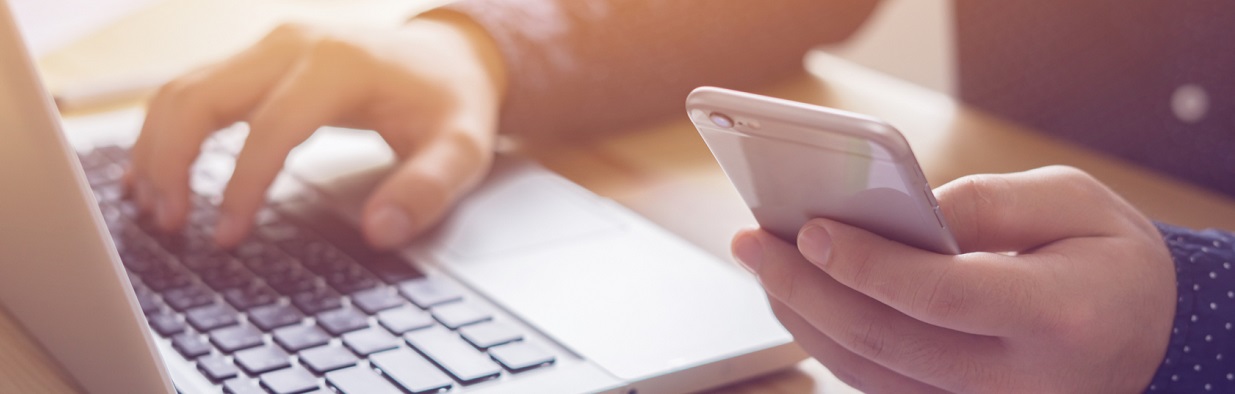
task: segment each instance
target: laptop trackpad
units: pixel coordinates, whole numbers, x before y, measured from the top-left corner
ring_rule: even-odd
[[[555,243],[568,242],[619,230],[622,224],[589,205],[597,203],[581,197],[582,193],[569,189],[577,187],[536,166],[514,159],[500,158],[484,183],[456,206],[450,216],[433,233],[429,239],[435,247],[444,249],[455,262],[496,257],[532,251]]]
[[[758,286],[753,281],[652,224],[536,166],[515,165],[500,162],[481,190],[466,199],[436,233],[417,248],[429,253],[439,265],[481,294],[621,379],[637,381],[671,371],[709,363],[791,341],[787,333],[776,323]]]

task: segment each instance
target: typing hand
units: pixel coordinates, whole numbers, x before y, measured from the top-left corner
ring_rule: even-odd
[[[497,118],[504,87],[504,72],[494,46],[479,28],[451,13],[435,12],[396,29],[336,31],[296,25],[281,26],[252,47],[231,58],[179,78],[162,88],[152,101],[140,136],[133,149],[134,160],[126,179],[141,209],[154,213],[157,223],[166,230],[176,230],[185,224],[189,195],[189,170],[203,142],[212,132],[239,121],[248,121],[251,133],[237,159],[236,169],[224,193],[215,239],[221,246],[233,246],[249,232],[255,214],[265,200],[265,192],[282,167],[289,151],[309,137],[319,126],[330,125],[377,130],[402,162],[368,199],[363,214],[363,229],[371,245],[384,248],[398,247],[438,220],[455,200],[482,178],[492,160]]]
[[[1049,167],[1021,173],[966,177],[940,187],[938,199],[964,253],[956,256],[940,255],[909,247],[851,226],[817,218],[800,231],[797,248],[761,230],[745,230],[733,239],[734,254],[758,276],[780,321],[809,352],[844,382],[868,392],[1138,392],[1144,390],[1164,357],[1173,319],[1176,291],[1172,260],[1156,228],[1130,205],[1087,174],[1067,167]]]

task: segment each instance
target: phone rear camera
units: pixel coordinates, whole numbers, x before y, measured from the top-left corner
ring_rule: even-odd
[[[734,124],[732,119],[726,115],[718,112],[714,112],[709,115],[709,119],[716,125],[723,128],[732,128]]]

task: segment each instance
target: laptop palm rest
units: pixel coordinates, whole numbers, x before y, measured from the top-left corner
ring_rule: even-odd
[[[618,205],[593,194],[533,164],[516,159],[501,158],[487,181],[472,196],[462,201],[449,218],[419,246],[443,268],[531,324],[623,380],[638,381],[791,342],[790,336],[775,322],[762,293],[752,280],[707,254]]]

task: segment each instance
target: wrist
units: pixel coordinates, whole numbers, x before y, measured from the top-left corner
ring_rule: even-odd
[[[450,9],[438,8],[419,15],[412,19],[408,24],[434,24],[446,29],[457,35],[467,43],[467,52],[482,66],[485,82],[484,84],[492,94],[495,103],[498,108],[506,94],[508,77],[504,59],[498,45],[486,29],[467,15]]]

